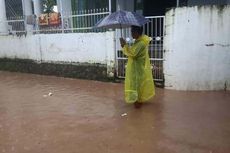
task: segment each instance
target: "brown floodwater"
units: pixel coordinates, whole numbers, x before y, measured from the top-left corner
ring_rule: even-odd
[[[58,77],[5,72],[0,72],[0,152],[5,153],[113,153],[230,153],[230,92],[224,91],[195,92],[175,91],[156,88],[156,97],[140,109],[136,109],[131,105],[124,103],[123,84],[64,78]]]

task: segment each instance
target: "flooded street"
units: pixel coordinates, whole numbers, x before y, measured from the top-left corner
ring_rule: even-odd
[[[74,79],[18,73],[0,72],[0,152],[5,153],[109,153],[230,153],[230,92],[223,91],[207,92],[186,92],[166,90],[157,88],[156,96],[150,103],[146,104],[140,109],[135,109],[132,105],[124,104],[123,83],[113,83]]]

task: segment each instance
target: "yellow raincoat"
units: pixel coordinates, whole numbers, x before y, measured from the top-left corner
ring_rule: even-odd
[[[125,84],[125,99],[127,103],[133,103],[137,101],[140,102],[144,102],[148,100],[154,96],[155,94],[155,88],[154,86],[152,73],[149,56],[148,52],[148,48],[150,40],[149,36],[143,35],[141,37],[136,40],[132,46],[128,46],[127,43],[123,48],[123,52],[127,57],[128,55],[128,61],[126,69]]]

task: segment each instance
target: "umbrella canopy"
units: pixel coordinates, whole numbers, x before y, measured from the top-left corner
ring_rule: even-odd
[[[150,21],[143,16],[134,12],[132,12],[120,10],[120,11],[115,12],[107,16],[99,21],[95,26],[95,28],[101,28],[99,27],[108,28],[125,28],[129,27],[133,25],[136,26],[141,26]]]

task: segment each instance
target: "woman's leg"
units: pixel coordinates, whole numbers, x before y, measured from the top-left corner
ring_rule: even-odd
[[[142,103],[137,101],[134,103],[134,107],[137,108],[137,109],[142,107]]]

